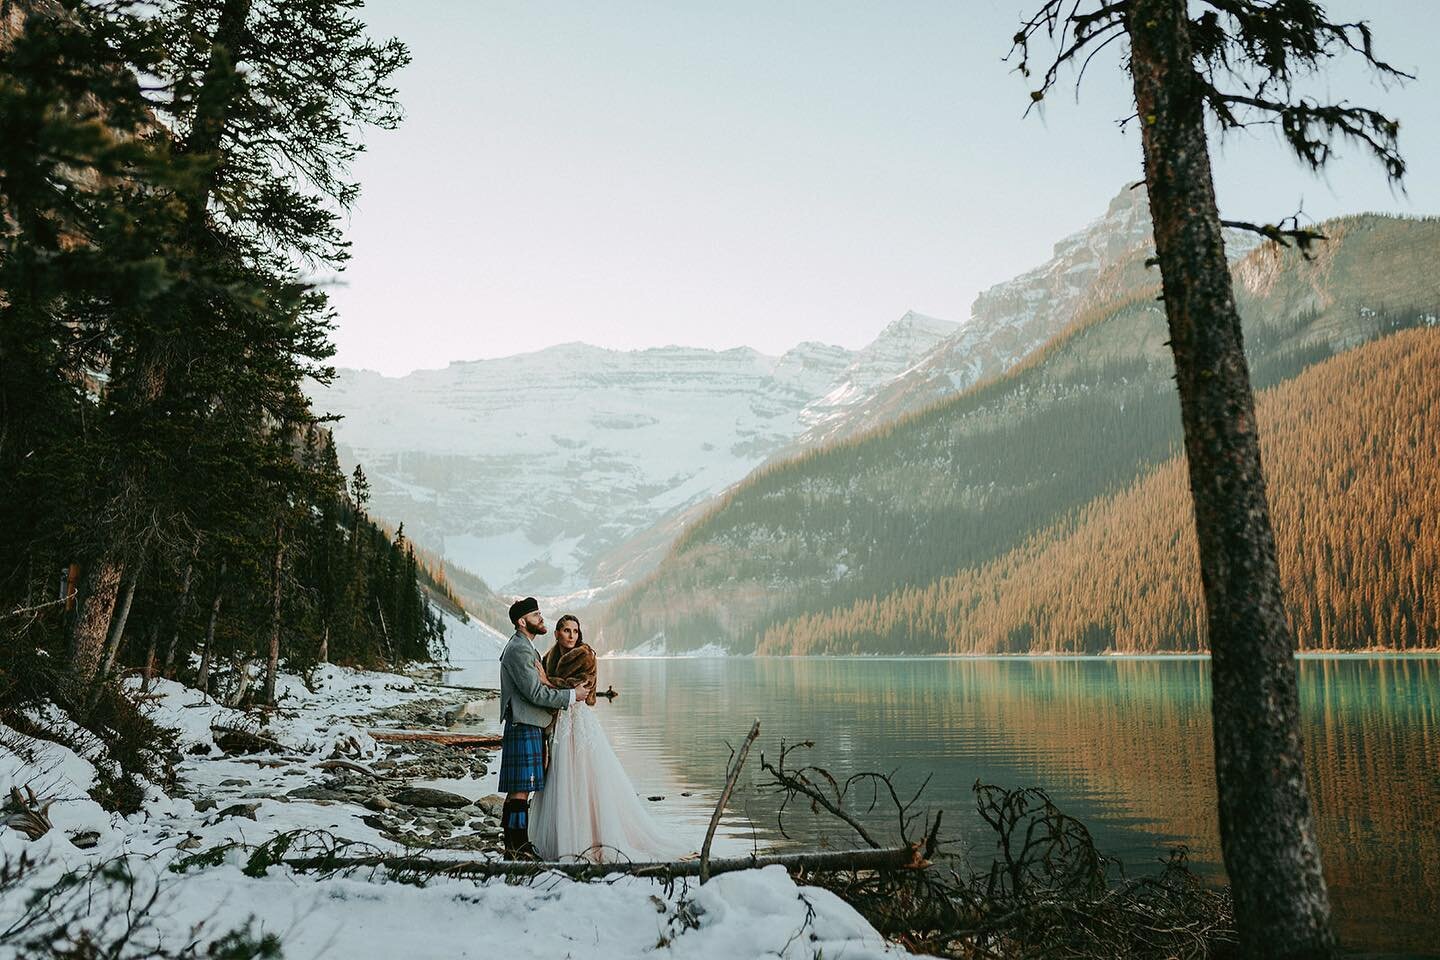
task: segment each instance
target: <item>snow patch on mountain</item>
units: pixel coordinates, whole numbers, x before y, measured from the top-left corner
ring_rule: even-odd
[[[721,491],[790,444],[814,420],[816,401],[847,389],[870,390],[912,363],[954,326],[919,314],[907,314],[861,352],[809,341],[775,358],[747,348],[718,351],[679,347],[624,352],[575,343],[502,359],[452,363],[445,368],[389,378],[370,371],[341,370],[332,386],[315,391],[318,408],[343,415],[334,432],[345,469],[361,463],[371,481],[371,511],[395,524],[404,520],[408,534],[507,593],[561,594],[591,589],[595,560],[623,540]]]

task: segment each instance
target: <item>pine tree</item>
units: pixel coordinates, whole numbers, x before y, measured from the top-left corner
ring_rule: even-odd
[[[1355,51],[1382,74],[1399,74],[1374,56],[1368,26],[1330,21],[1315,0],[1279,4],[1202,0],[1193,12],[1186,0],[1125,0],[1077,4],[1048,0],[1014,37],[1021,71],[1029,76],[1029,43],[1038,35],[1059,36],[1059,50],[1031,99],[1041,103],[1062,66],[1120,37],[1127,40],[1147,188],[1180,399],[1212,658],[1213,705],[1222,849],[1233,892],[1242,947],[1249,956],[1273,958],[1328,957],[1335,951],[1329,904],[1314,832],[1299,729],[1297,681],[1261,461],[1250,375],[1224,247],[1222,225],[1253,229],[1273,240],[1307,245],[1319,238],[1311,231],[1221,220],[1214,192],[1206,124],[1207,112],[1224,130],[1275,121],[1295,154],[1315,169],[1326,163],[1336,134],[1368,145],[1395,180],[1405,171],[1396,147],[1397,122],[1365,107],[1319,104],[1297,94],[1294,81],[1340,51]]]

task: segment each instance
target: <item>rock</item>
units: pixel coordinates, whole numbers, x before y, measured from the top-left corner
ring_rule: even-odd
[[[652,802],[657,801],[662,801],[666,798],[662,795],[657,795],[653,796],[649,796],[647,799]]]
[[[504,797],[496,794],[480,798],[474,804],[492,818],[499,819],[503,814]]]
[[[457,794],[442,790],[425,787],[406,787],[395,794],[393,800],[397,803],[413,806],[447,809],[456,809],[470,805],[470,800]]]
[[[364,815],[360,818],[361,822],[374,829],[384,832],[389,825],[385,818],[377,815]]]
[[[297,799],[320,801],[350,801],[354,799],[350,793],[346,791],[318,785],[309,785],[288,791],[287,796]]]
[[[364,802],[364,806],[370,810],[379,811],[383,811],[391,809],[394,805],[389,799],[382,794],[375,794]]]
[[[177,844],[177,849],[184,850],[190,850],[198,848],[202,845],[201,837],[194,835],[189,835],[186,839]]]
[[[285,747],[272,739],[251,731],[237,728],[212,728],[214,742],[226,754],[249,754],[266,752],[277,753],[284,753]]]
[[[79,831],[69,835],[70,842],[78,849],[92,849],[97,846],[100,835],[98,831]]]
[[[220,781],[219,786],[250,786],[252,781],[242,778],[231,778]]]
[[[218,806],[214,798],[206,796],[198,798],[194,802],[194,808],[196,812],[206,812],[214,809]]]
[[[215,822],[232,817],[243,817],[256,820],[256,813],[260,805],[258,801],[250,803],[238,803],[225,808],[219,811],[214,818]]]

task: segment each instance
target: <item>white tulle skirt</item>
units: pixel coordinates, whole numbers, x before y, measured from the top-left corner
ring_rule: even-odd
[[[652,818],[615,753],[591,707],[581,702],[559,712],[544,789],[531,802],[529,835],[541,856],[547,860],[581,858],[594,862],[674,860],[691,851]]]

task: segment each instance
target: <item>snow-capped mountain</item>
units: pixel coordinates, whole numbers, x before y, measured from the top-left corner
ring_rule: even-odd
[[[806,406],[800,415],[812,434],[823,434],[825,425],[846,418],[853,406],[860,403],[907,371],[914,363],[960,329],[958,324],[911,311],[885,327],[875,341],[857,353],[829,391]]]
[[[1145,260],[1152,255],[1153,244],[1147,196],[1143,188],[1125,188],[1110,203],[1104,215],[1054,245],[1052,258],[1036,267],[982,292],[972,306],[970,320],[939,342],[919,360],[868,391],[849,396],[845,405],[827,418],[817,418],[796,445],[801,446],[862,432],[875,424],[923,406],[1009,368],[1050,339],[1088,309],[1097,308],[1159,283],[1159,272],[1145,268]],[[1254,248],[1258,241],[1254,234],[1226,231],[1227,253],[1233,263]]]
[[[626,352],[573,343],[503,359],[461,362],[392,379],[370,371],[341,370],[332,386],[316,395],[318,408],[343,415],[334,432],[345,469],[361,462],[372,484],[371,511],[392,522],[405,522],[407,532],[503,591],[555,594],[591,588],[594,559],[668,515],[720,492],[794,440],[808,425],[806,410],[849,383],[877,384],[914,361],[937,340],[945,324],[915,315],[890,326],[874,344],[859,353],[820,343],[803,343],[777,359],[746,348],[721,351],[674,347]]]

